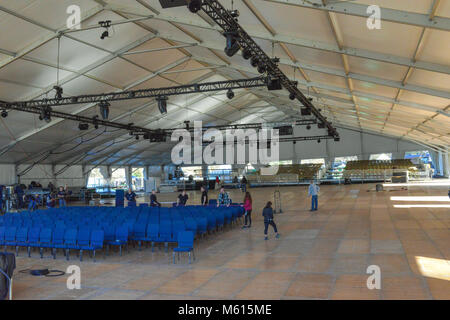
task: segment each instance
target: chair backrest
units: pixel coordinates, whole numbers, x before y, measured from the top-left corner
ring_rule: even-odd
[[[41,243],[43,243],[48,244],[52,242],[52,229],[50,228],[44,228],[40,230],[39,241]]]
[[[0,227],[0,241],[3,241],[5,239],[6,227]]]
[[[78,230],[74,228],[70,229],[67,229],[64,236],[64,244],[72,245],[76,244],[77,238]]]
[[[80,229],[78,232],[77,241],[78,245],[87,246],[88,246],[90,241],[91,231],[89,228],[80,228]]]
[[[55,244],[62,244],[64,240],[65,230],[64,228],[56,228],[53,233],[52,243]]]
[[[23,228],[18,229],[16,237],[16,240],[19,242],[27,242],[28,238],[29,228],[25,227],[21,227]]]
[[[16,227],[9,227],[6,229],[5,236],[5,241],[15,241],[16,237],[17,229]]]
[[[104,237],[104,231],[102,230],[93,230],[91,234],[91,245],[94,246],[99,247],[103,247]]]
[[[179,232],[177,237],[178,247],[187,248],[193,248],[194,238],[194,233],[191,231],[181,231],[183,232]]]
[[[152,239],[157,239],[159,235],[159,224],[149,224],[147,228],[147,237],[150,237]]]
[[[42,230],[38,227],[34,227],[30,229],[28,237],[28,242],[31,243],[35,243],[39,242],[40,230]]]
[[[123,227],[118,227],[116,230],[116,235],[115,233],[116,240],[123,241],[128,241],[128,228],[125,226],[121,226]]]

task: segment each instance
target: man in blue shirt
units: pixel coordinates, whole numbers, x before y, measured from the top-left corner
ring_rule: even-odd
[[[315,180],[311,180],[308,191],[308,196],[311,196],[311,210],[309,211],[317,211],[318,207],[318,194],[320,190],[319,186],[316,185],[314,181]]]
[[[67,194],[67,186],[64,187],[60,186],[58,191],[57,196],[59,200],[59,207],[66,207],[66,200],[65,198]]]
[[[136,206],[136,199],[137,195],[133,192],[131,188],[129,188],[128,191],[125,196],[128,202],[128,206]]]

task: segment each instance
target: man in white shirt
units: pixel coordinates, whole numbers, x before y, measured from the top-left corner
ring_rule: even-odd
[[[311,179],[308,191],[308,196],[311,196],[311,210],[309,211],[317,211],[318,207],[318,194],[320,190],[319,186],[316,185],[313,179],[312,181]]]

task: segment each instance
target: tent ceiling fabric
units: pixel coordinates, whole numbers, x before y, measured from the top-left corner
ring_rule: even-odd
[[[234,2],[234,8],[240,11],[239,22],[266,52],[281,58],[280,67],[291,79],[299,80],[299,87],[335,125],[416,141],[430,146],[449,147],[450,141],[450,0],[386,0],[377,2],[382,8],[381,29],[369,30],[358,10],[372,2],[367,0],[346,1],[324,8],[322,1],[246,0]],[[224,55],[225,40],[218,27],[201,14],[192,14],[185,8],[162,9],[158,0],[0,0],[0,29],[9,31],[0,33],[0,100],[11,101],[34,99],[54,95],[52,88],[57,80],[58,31],[66,29],[67,7],[75,4],[81,7],[82,28],[96,25],[103,20],[117,21],[153,15],[143,20],[117,25],[110,29],[110,38],[100,40],[101,28],[64,33],[60,39],[59,81],[66,95],[75,95],[178,85],[203,81],[215,81],[255,76],[257,72],[238,54],[231,58]],[[56,118],[49,124],[42,122],[34,115],[10,111],[8,118],[0,118],[0,162],[21,164],[39,161],[43,163],[122,164],[143,165],[169,161],[171,143],[158,144],[132,139],[126,132],[100,128],[80,133],[77,123]],[[289,100],[287,92],[254,88],[235,91],[235,98],[229,101],[223,92],[218,92],[169,97],[168,114],[161,115],[153,98],[111,103],[110,119],[123,123],[132,123],[150,128],[168,128],[181,126],[185,120],[201,120],[206,124],[218,124],[275,121],[284,119],[300,108],[299,104]],[[99,112],[96,105],[58,106],[58,110],[92,117]],[[232,0],[220,0],[227,8],[231,8]],[[346,8],[346,14],[338,8]]]

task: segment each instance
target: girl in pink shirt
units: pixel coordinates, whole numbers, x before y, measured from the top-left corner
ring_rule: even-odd
[[[244,199],[244,203],[243,206],[245,210],[245,220],[243,228],[250,228],[251,226],[251,221],[252,203],[252,198],[249,192],[246,192]],[[249,224],[246,223],[249,222]]]

